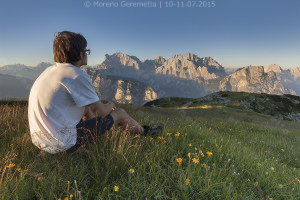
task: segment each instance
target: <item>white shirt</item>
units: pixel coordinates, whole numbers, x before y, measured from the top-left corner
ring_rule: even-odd
[[[75,145],[77,137],[76,126],[83,116],[84,110],[84,106],[95,102],[99,100],[91,80],[87,73],[79,68],[69,63],[56,63],[56,64],[48,68],[37,78],[32,87],[29,95],[28,112],[29,124],[31,136],[33,144],[43,150],[53,154],[66,150]]]

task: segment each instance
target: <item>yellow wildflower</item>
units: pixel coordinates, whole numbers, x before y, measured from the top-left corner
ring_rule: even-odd
[[[171,133],[167,133],[168,136],[171,136],[173,134]]]
[[[64,200],[69,200],[69,198],[67,197],[65,197]]]
[[[206,152],[206,153],[208,156],[209,157],[213,155],[213,153],[211,152]]]
[[[199,159],[193,158],[192,161],[196,164],[198,164],[199,163]]]
[[[152,141],[153,139],[151,136],[150,140]]]
[[[166,143],[166,140],[164,140],[163,143]]]
[[[203,158],[205,156],[202,151],[203,150],[199,150],[199,152]]]
[[[129,171],[132,175],[135,171],[135,170],[131,168]]]
[[[188,153],[188,154],[189,159],[191,154],[189,153]]]
[[[16,170],[19,171],[21,173],[23,171],[21,170],[23,169],[19,168]]]
[[[43,178],[42,177],[38,177],[38,181],[42,180]]]
[[[189,185],[190,183],[190,179],[188,177],[185,182],[186,185]]]
[[[176,160],[180,166],[182,163],[182,158],[177,158]]]
[[[214,176],[215,176],[215,173],[211,174]]]
[[[284,149],[281,149],[282,152],[284,152]]]
[[[197,150],[196,146],[195,148],[194,148],[196,152]]]
[[[12,163],[7,166],[5,167],[9,168],[12,168],[16,165]]]
[[[272,166],[270,169],[273,173],[275,170]]]
[[[281,185],[280,183],[278,186],[278,189],[282,189],[283,187],[282,183]]]
[[[70,198],[73,198],[73,194],[70,194]]]
[[[177,138],[181,135],[180,134],[178,131],[175,135],[176,139]]]
[[[114,191],[117,191],[115,192],[119,191],[119,187],[115,185],[114,187]]]
[[[193,145],[189,144],[190,147]]]
[[[223,138],[221,138],[221,143],[223,140]]]
[[[187,136],[187,133],[185,133],[185,136]]]

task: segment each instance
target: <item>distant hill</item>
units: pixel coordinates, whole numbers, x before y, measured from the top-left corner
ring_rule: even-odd
[[[5,74],[14,76],[23,77],[28,79],[35,80],[45,69],[54,64],[43,62],[41,62],[41,63],[34,67],[22,65],[22,64],[11,65],[7,65],[0,67],[0,74]]]
[[[33,81],[29,79],[26,78],[0,74],[0,99],[28,99],[29,94]]]
[[[152,101],[145,104],[142,106],[147,107],[182,108],[184,107],[188,109],[197,108],[204,108],[208,106],[224,106],[238,109],[251,110],[255,112],[278,117],[278,118],[300,122],[300,97],[292,95],[284,94],[286,95],[272,95],[263,93],[261,94],[253,93],[221,91],[222,92],[216,92],[200,98],[184,98],[168,97]]]

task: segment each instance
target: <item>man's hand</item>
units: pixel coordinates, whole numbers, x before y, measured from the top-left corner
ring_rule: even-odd
[[[111,101],[105,104],[103,104],[100,100],[94,103],[90,104],[91,109],[95,111],[99,117],[100,116],[102,118],[106,117],[112,110],[116,108],[115,104],[112,102]]]
[[[110,111],[111,113],[111,111],[116,109],[116,108],[115,104],[111,101],[107,103],[108,107],[108,108]]]

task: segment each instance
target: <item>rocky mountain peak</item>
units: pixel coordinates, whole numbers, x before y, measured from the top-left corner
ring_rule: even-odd
[[[161,64],[162,64],[166,61],[165,58],[164,58],[161,56],[156,56],[154,59],[155,62]]]
[[[244,73],[251,77],[252,78],[257,78],[261,77],[264,73],[264,67],[262,66],[248,66],[244,68],[237,72],[237,73],[241,73],[239,74],[243,73],[244,75]]]
[[[181,60],[179,61],[188,60],[194,62],[198,62],[198,61],[200,58],[196,55],[192,53],[187,53],[183,55],[177,54],[175,55],[169,59],[167,59],[172,61],[177,60]]]
[[[105,54],[104,62],[97,66],[98,69],[116,69],[114,70],[122,69],[127,68],[125,69],[130,69],[139,70],[140,68],[141,61],[136,57],[134,56],[130,56],[119,51],[118,51],[111,55]]]
[[[265,74],[263,66],[248,66],[244,68],[225,77],[220,81],[219,90],[225,91],[248,92],[264,93],[275,94],[284,94],[286,93],[291,94],[295,94],[295,91],[285,88],[283,84],[278,80],[275,71],[270,71]]]
[[[211,67],[218,69],[222,69],[225,70],[219,63],[212,58],[210,57],[203,57],[200,61],[200,62],[202,66]]]
[[[283,71],[281,67],[279,65],[275,64],[271,64],[269,65],[264,68],[265,72],[274,71],[272,72],[278,73],[282,73]]]
[[[104,62],[108,60],[109,60],[109,55],[107,54],[105,54],[104,58]]]
[[[180,78],[197,81],[200,80],[214,79],[218,77],[227,75],[224,68],[220,65],[213,59],[211,57],[201,58],[200,58],[196,55],[192,53],[187,53],[183,55],[175,55],[166,61],[163,65],[156,69],[156,73],[158,74],[169,75]]]
[[[189,52],[190,53],[185,54],[183,57],[183,59],[190,60],[191,61],[198,62],[199,59],[197,55],[194,54]]]
[[[297,67],[289,69],[289,71],[293,77],[295,81],[296,80],[300,78],[300,67]]]

